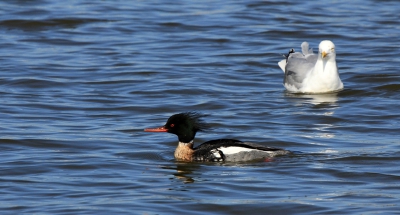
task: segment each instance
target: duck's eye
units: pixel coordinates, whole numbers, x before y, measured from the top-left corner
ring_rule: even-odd
[[[175,125],[174,124],[170,124],[170,127],[174,127]]]
[[[331,51],[334,51],[335,49],[336,48],[331,48]]]

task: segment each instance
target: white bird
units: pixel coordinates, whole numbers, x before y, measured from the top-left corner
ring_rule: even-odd
[[[324,40],[319,45],[319,51],[318,55],[314,54],[308,43],[304,41],[301,45],[302,53],[295,52],[292,48],[287,56],[286,54],[286,59],[280,61],[278,64],[285,74],[283,84],[288,91],[296,93],[324,93],[342,90],[344,86],[339,76],[338,69],[336,63],[336,57],[335,46],[330,40]]]

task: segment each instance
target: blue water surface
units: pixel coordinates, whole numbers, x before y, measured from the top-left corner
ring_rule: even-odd
[[[397,214],[400,210],[400,170],[399,110],[400,92],[399,57],[400,51],[400,2],[387,0],[321,1],[185,1],[60,1],[51,0],[25,1],[8,0],[0,2],[0,129],[0,214],[312,214]],[[175,135],[163,133],[144,133],[143,128],[161,126],[174,113],[196,111],[210,115],[204,119],[214,129],[196,136],[195,144],[218,138],[233,138],[291,150],[293,154],[275,158],[266,162],[230,163],[191,163],[175,161],[173,154],[178,141]],[[300,51],[300,44],[306,40],[316,52],[320,41],[327,39],[335,42],[340,76],[345,86],[342,92],[320,95],[289,94],[282,86],[283,74],[277,64],[291,48]]]

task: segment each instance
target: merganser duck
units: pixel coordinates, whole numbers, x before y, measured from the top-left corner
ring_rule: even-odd
[[[203,131],[209,128],[208,124],[204,123],[201,118],[205,115],[194,112],[186,112],[173,115],[169,118],[164,126],[157,128],[148,128],[143,130],[147,132],[166,132],[174,134],[178,136],[179,143],[175,151],[174,155],[177,160],[188,161],[198,161],[221,162],[226,161],[230,162],[241,161],[246,161],[271,158],[277,155],[284,155],[289,153],[289,151],[277,148],[267,147],[255,144],[232,139],[220,139],[208,141],[194,148],[193,147],[193,141],[197,132],[199,131]]]

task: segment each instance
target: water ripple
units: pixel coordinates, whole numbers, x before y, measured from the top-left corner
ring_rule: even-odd
[[[0,209],[6,213],[61,213],[114,214],[119,213],[166,214],[189,213],[238,214],[283,213],[310,214],[398,213],[399,177],[397,165],[399,161],[399,82],[398,67],[400,50],[397,42],[400,23],[397,1],[344,1],[292,2],[283,0],[222,2],[212,0],[200,3],[191,1],[162,4],[157,1],[70,1],[8,1],[0,2],[0,48],[1,139]],[[178,139],[170,133],[144,133],[143,128],[163,125],[170,115],[184,111],[198,111],[208,115],[205,119],[214,129],[197,134],[195,144],[218,138],[233,138],[291,150],[292,154],[262,162],[234,163],[189,163],[176,161],[173,156]],[[316,52],[320,40],[331,39],[336,44],[339,72],[345,86],[344,91],[323,95],[292,94],[285,91],[282,82],[283,75],[277,64],[291,47],[300,52],[300,44],[307,40]]]

